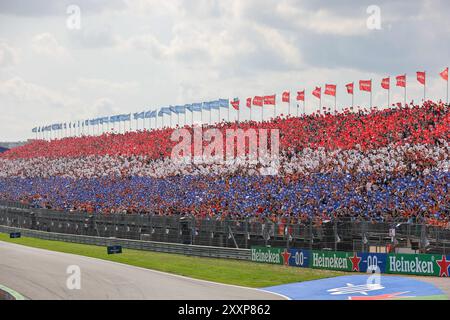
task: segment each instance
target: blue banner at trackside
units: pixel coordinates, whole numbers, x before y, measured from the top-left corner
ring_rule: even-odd
[[[360,272],[368,272],[373,271],[382,273],[386,273],[387,254],[383,253],[358,253],[357,256],[361,259],[359,263],[359,266]]]
[[[310,254],[310,250],[296,249],[290,249],[289,252],[290,253],[289,260],[289,266],[300,267],[306,268],[309,267]]]

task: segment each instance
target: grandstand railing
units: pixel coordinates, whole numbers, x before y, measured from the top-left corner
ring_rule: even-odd
[[[61,212],[45,209],[30,208],[29,206],[15,203],[0,202],[0,225],[47,232],[103,238],[111,238],[197,245],[201,246],[248,249],[252,246],[264,246],[343,251],[374,252],[385,252],[389,250],[408,253],[442,253],[446,254],[450,252],[450,230],[426,225],[403,222],[383,223],[373,223],[365,221],[333,221],[317,224],[313,222],[291,224],[277,223],[268,220],[260,221],[253,219],[231,220],[199,219],[192,216],[170,216],[127,214],[90,214],[78,212]]]

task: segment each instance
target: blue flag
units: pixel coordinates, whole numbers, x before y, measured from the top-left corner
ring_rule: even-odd
[[[155,118],[157,114],[157,111],[155,110],[151,111],[149,111],[145,113],[145,118]]]
[[[212,109],[216,109],[217,111],[220,107],[220,102],[219,100],[215,100],[215,101],[210,102],[210,108]]]
[[[202,109],[205,110],[211,110],[211,103],[209,102],[203,102]]]
[[[166,114],[170,115],[171,113],[171,111],[169,107],[164,107],[162,108],[161,108],[158,114],[158,116],[164,116],[162,115]]]
[[[186,105],[185,104],[185,108],[192,112],[199,111],[203,110],[202,109],[202,103],[195,103]]]
[[[120,121],[130,121],[131,119],[131,114],[124,114],[120,115]]]
[[[227,99],[219,99],[219,103],[220,107],[224,108],[228,108],[229,106],[229,100]]]
[[[134,113],[134,118],[135,120],[140,119],[144,119],[145,117],[145,112],[142,112],[138,113]]]
[[[112,116],[109,118],[109,122],[113,123],[121,121],[120,120],[120,116],[118,115],[114,115],[116,116]]]
[[[175,106],[175,109],[176,113],[180,114],[184,114],[186,112],[185,107],[186,106],[182,106],[178,105],[180,106]]]

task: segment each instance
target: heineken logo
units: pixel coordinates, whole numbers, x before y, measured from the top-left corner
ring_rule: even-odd
[[[391,272],[406,273],[429,274],[434,274],[434,263],[430,259],[424,260],[423,261],[421,257],[417,256],[410,257],[405,259],[406,257],[402,256],[391,255],[389,258],[389,266]]]
[[[343,254],[332,253],[332,254],[327,253],[313,252],[312,267],[320,268],[333,269],[349,269],[349,264],[348,266],[349,259]]]
[[[253,248],[251,249],[252,257],[252,261],[265,263],[276,264],[280,264],[282,263],[281,258],[280,249],[264,248]]]

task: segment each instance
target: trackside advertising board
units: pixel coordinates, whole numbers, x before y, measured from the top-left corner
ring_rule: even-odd
[[[310,267],[313,268],[333,270],[346,271],[352,271],[351,254],[346,252],[322,251],[317,251],[313,250],[311,252]]]
[[[251,255],[252,259],[251,260],[256,262],[274,264],[282,264],[282,260],[281,253],[282,249],[280,248],[262,247],[252,247],[251,250]]]
[[[388,254],[387,268],[386,272],[394,274],[406,274],[417,275],[444,277],[443,276],[449,277],[450,256],[429,254]]]
[[[251,251],[252,255],[252,261],[264,263],[277,264],[283,264],[287,266],[302,267],[333,270],[351,272],[373,272],[397,274],[404,274],[445,277],[449,277],[450,267],[450,256],[425,254],[395,254],[373,253],[356,253],[329,251],[323,251],[296,249],[288,249],[265,247],[252,247]]]

